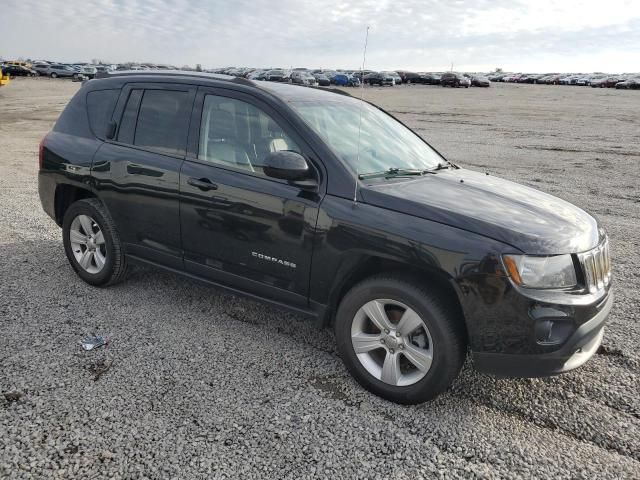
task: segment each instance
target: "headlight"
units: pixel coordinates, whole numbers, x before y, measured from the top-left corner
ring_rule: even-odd
[[[544,256],[510,255],[503,255],[503,261],[507,271],[514,282],[522,287],[544,289],[569,287],[577,284],[575,269],[571,255]]]

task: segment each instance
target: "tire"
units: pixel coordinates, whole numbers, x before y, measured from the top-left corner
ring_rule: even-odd
[[[121,281],[126,277],[127,263],[120,239],[114,223],[103,205],[98,199],[90,198],[77,201],[68,208],[64,216],[62,232],[65,252],[72,267],[79,277],[87,283],[94,286],[106,286],[115,284]],[[93,230],[89,235],[86,230]],[[81,239],[84,233],[84,244]]]
[[[341,301],[336,314],[335,331],[338,350],[347,369],[361,386],[380,397],[400,404],[415,404],[431,400],[447,389],[458,375],[466,355],[466,346],[464,326],[455,306],[441,296],[419,283],[419,279],[408,277],[388,275],[378,275],[365,280],[352,288]],[[400,332],[404,329],[398,319],[403,317],[403,311],[411,314],[406,318],[418,318],[422,323],[408,335]],[[383,311],[390,328],[388,334],[377,327],[368,311]],[[354,342],[364,341],[358,355],[355,350]],[[408,358],[415,353],[420,355],[413,358],[423,359],[415,363]],[[395,359],[388,364],[398,367],[386,369],[389,358]],[[385,303],[385,309],[379,310],[374,307]],[[432,358],[428,362],[429,351]]]
[[[54,72],[50,74],[51,78],[57,78],[58,75]]]

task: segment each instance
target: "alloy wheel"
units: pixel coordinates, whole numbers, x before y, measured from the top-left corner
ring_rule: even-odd
[[[389,299],[377,299],[368,302],[358,310],[352,322],[351,335],[352,345],[358,359],[367,372],[382,382],[394,386],[410,386],[421,380],[430,370],[433,359],[433,346],[431,334],[419,314],[403,303]]]
[[[69,231],[71,249],[76,260],[82,269],[91,274],[97,274],[104,268],[106,261],[106,246],[103,233],[97,222],[92,217],[82,214],[75,217],[72,222]]]

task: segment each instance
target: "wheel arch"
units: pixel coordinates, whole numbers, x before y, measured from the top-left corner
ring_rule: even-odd
[[[64,184],[60,184],[56,187],[54,201],[55,222],[62,227],[64,216],[68,208],[74,203],[79,200],[87,198],[98,198],[90,189],[74,185]]]
[[[437,269],[414,266],[396,260],[374,256],[368,256],[361,259],[350,268],[345,275],[341,276],[341,280],[334,285],[329,295],[329,300],[324,318],[323,325],[328,326],[332,325],[335,318],[335,313],[340,302],[347,292],[356,284],[368,278],[382,273],[396,275],[426,285],[453,308],[460,320],[465,336],[468,334],[464,310],[461,303],[460,294],[453,279],[445,272]]]

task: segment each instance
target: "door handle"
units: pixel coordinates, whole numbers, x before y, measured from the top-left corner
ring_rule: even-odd
[[[206,178],[202,178],[198,179],[193,177],[188,179],[187,183],[190,185],[195,187],[203,191],[213,190],[217,190],[218,186],[210,181],[210,180]]]

